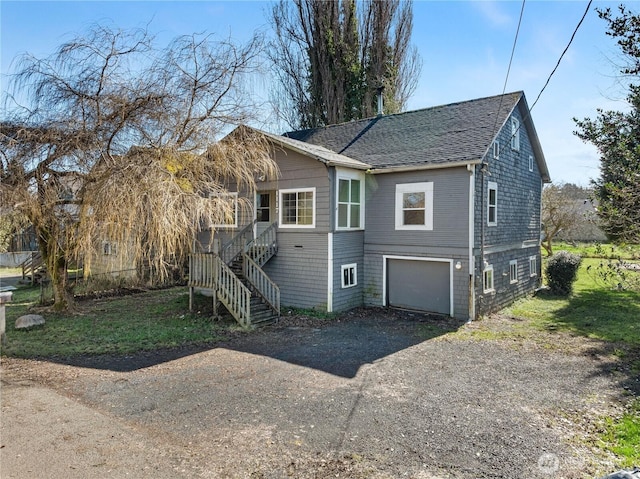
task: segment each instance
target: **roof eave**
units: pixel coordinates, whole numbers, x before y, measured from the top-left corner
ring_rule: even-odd
[[[368,171],[373,174],[379,174],[394,173],[414,171],[430,170],[450,168],[465,167],[469,165],[481,164],[481,159],[476,159],[472,160],[468,160],[436,164],[438,163],[431,163],[419,165],[409,165],[393,167],[372,168]]]

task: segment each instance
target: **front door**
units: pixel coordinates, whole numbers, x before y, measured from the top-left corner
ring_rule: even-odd
[[[256,236],[259,236],[275,219],[275,191],[262,191],[256,193],[255,209],[256,229]]]

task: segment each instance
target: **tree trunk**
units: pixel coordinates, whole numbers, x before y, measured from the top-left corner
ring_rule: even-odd
[[[42,255],[43,261],[50,279],[54,298],[53,310],[60,311],[71,309],[74,303],[73,296],[69,288],[67,273],[67,261],[62,251],[49,231],[45,231],[41,229],[38,233],[40,250]]]

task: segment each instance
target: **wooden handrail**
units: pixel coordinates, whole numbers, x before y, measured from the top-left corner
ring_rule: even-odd
[[[249,257],[261,267],[273,256],[277,253],[277,240],[276,236],[278,223],[274,222],[268,227],[258,236],[247,244],[244,251]]]
[[[218,300],[223,303],[239,324],[246,328],[251,327],[250,316],[250,310],[251,292],[237,277],[218,255],[210,253],[195,253],[189,256],[189,287],[196,287],[210,289],[214,291]]]
[[[246,279],[265,300],[276,313],[280,316],[280,292],[279,288],[268,276],[257,263],[250,258],[247,254],[243,254],[243,273]]]
[[[240,255],[245,251],[246,244],[252,240],[255,221],[253,221],[246,226],[231,238],[232,239],[220,248],[220,256],[225,263],[225,264],[229,265]]]

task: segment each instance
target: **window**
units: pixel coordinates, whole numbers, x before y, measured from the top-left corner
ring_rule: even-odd
[[[497,225],[497,183],[493,182],[488,182],[488,225],[493,226]]]
[[[529,155],[529,171],[532,172],[534,171],[534,160],[533,156]]]
[[[494,284],[493,265],[487,265],[483,272],[483,289],[485,293],[494,291]]]
[[[117,243],[114,242],[104,241],[102,251],[103,249],[103,255],[109,255],[116,256],[117,254]]]
[[[499,159],[500,149],[499,143],[497,139],[493,144],[493,158],[495,159]]]
[[[513,150],[520,151],[520,137],[519,132],[520,128],[520,124],[518,119],[512,116],[511,121],[511,147]]]
[[[303,228],[315,228],[315,188],[305,188],[307,189],[289,190],[280,190],[280,227],[285,228],[290,228],[294,227]]]
[[[338,195],[337,204],[338,210],[337,227],[342,229],[362,228],[362,210],[361,206],[362,202],[362,183],[360,179],[348,178],[344,178],[338,177]]]
[[[535,256],[530,256],[529,261],[529,271],[530,277],[537,276],[537,257]]]
[[[270,193],[258,193],[256,197],[256,220],[259,222],[270,222]]]
[[[238,207],[238,193],[216,194],[212,195],[213,203],[213,208],[219,208],[224,213],[224,217],[220,218],[222,221],[218,224],[210,225],[210,228],[236,228],[238,225],[237,221],[238,217],[237,211]]]
[[[433,230],[433,182],[425,182],[423,183],[401,184],[396,185],[396,203],[395,207],[396,223],[396,230]]]
[[[519,282],[518,281],[518,269],[517,260],[514,260],[510,261],[510,282],[511,284]]]
[[[350,264],[341,266],[342,288],[347,288],[352,287],[357,285],[357,264],[353,263],[355,264]]]

